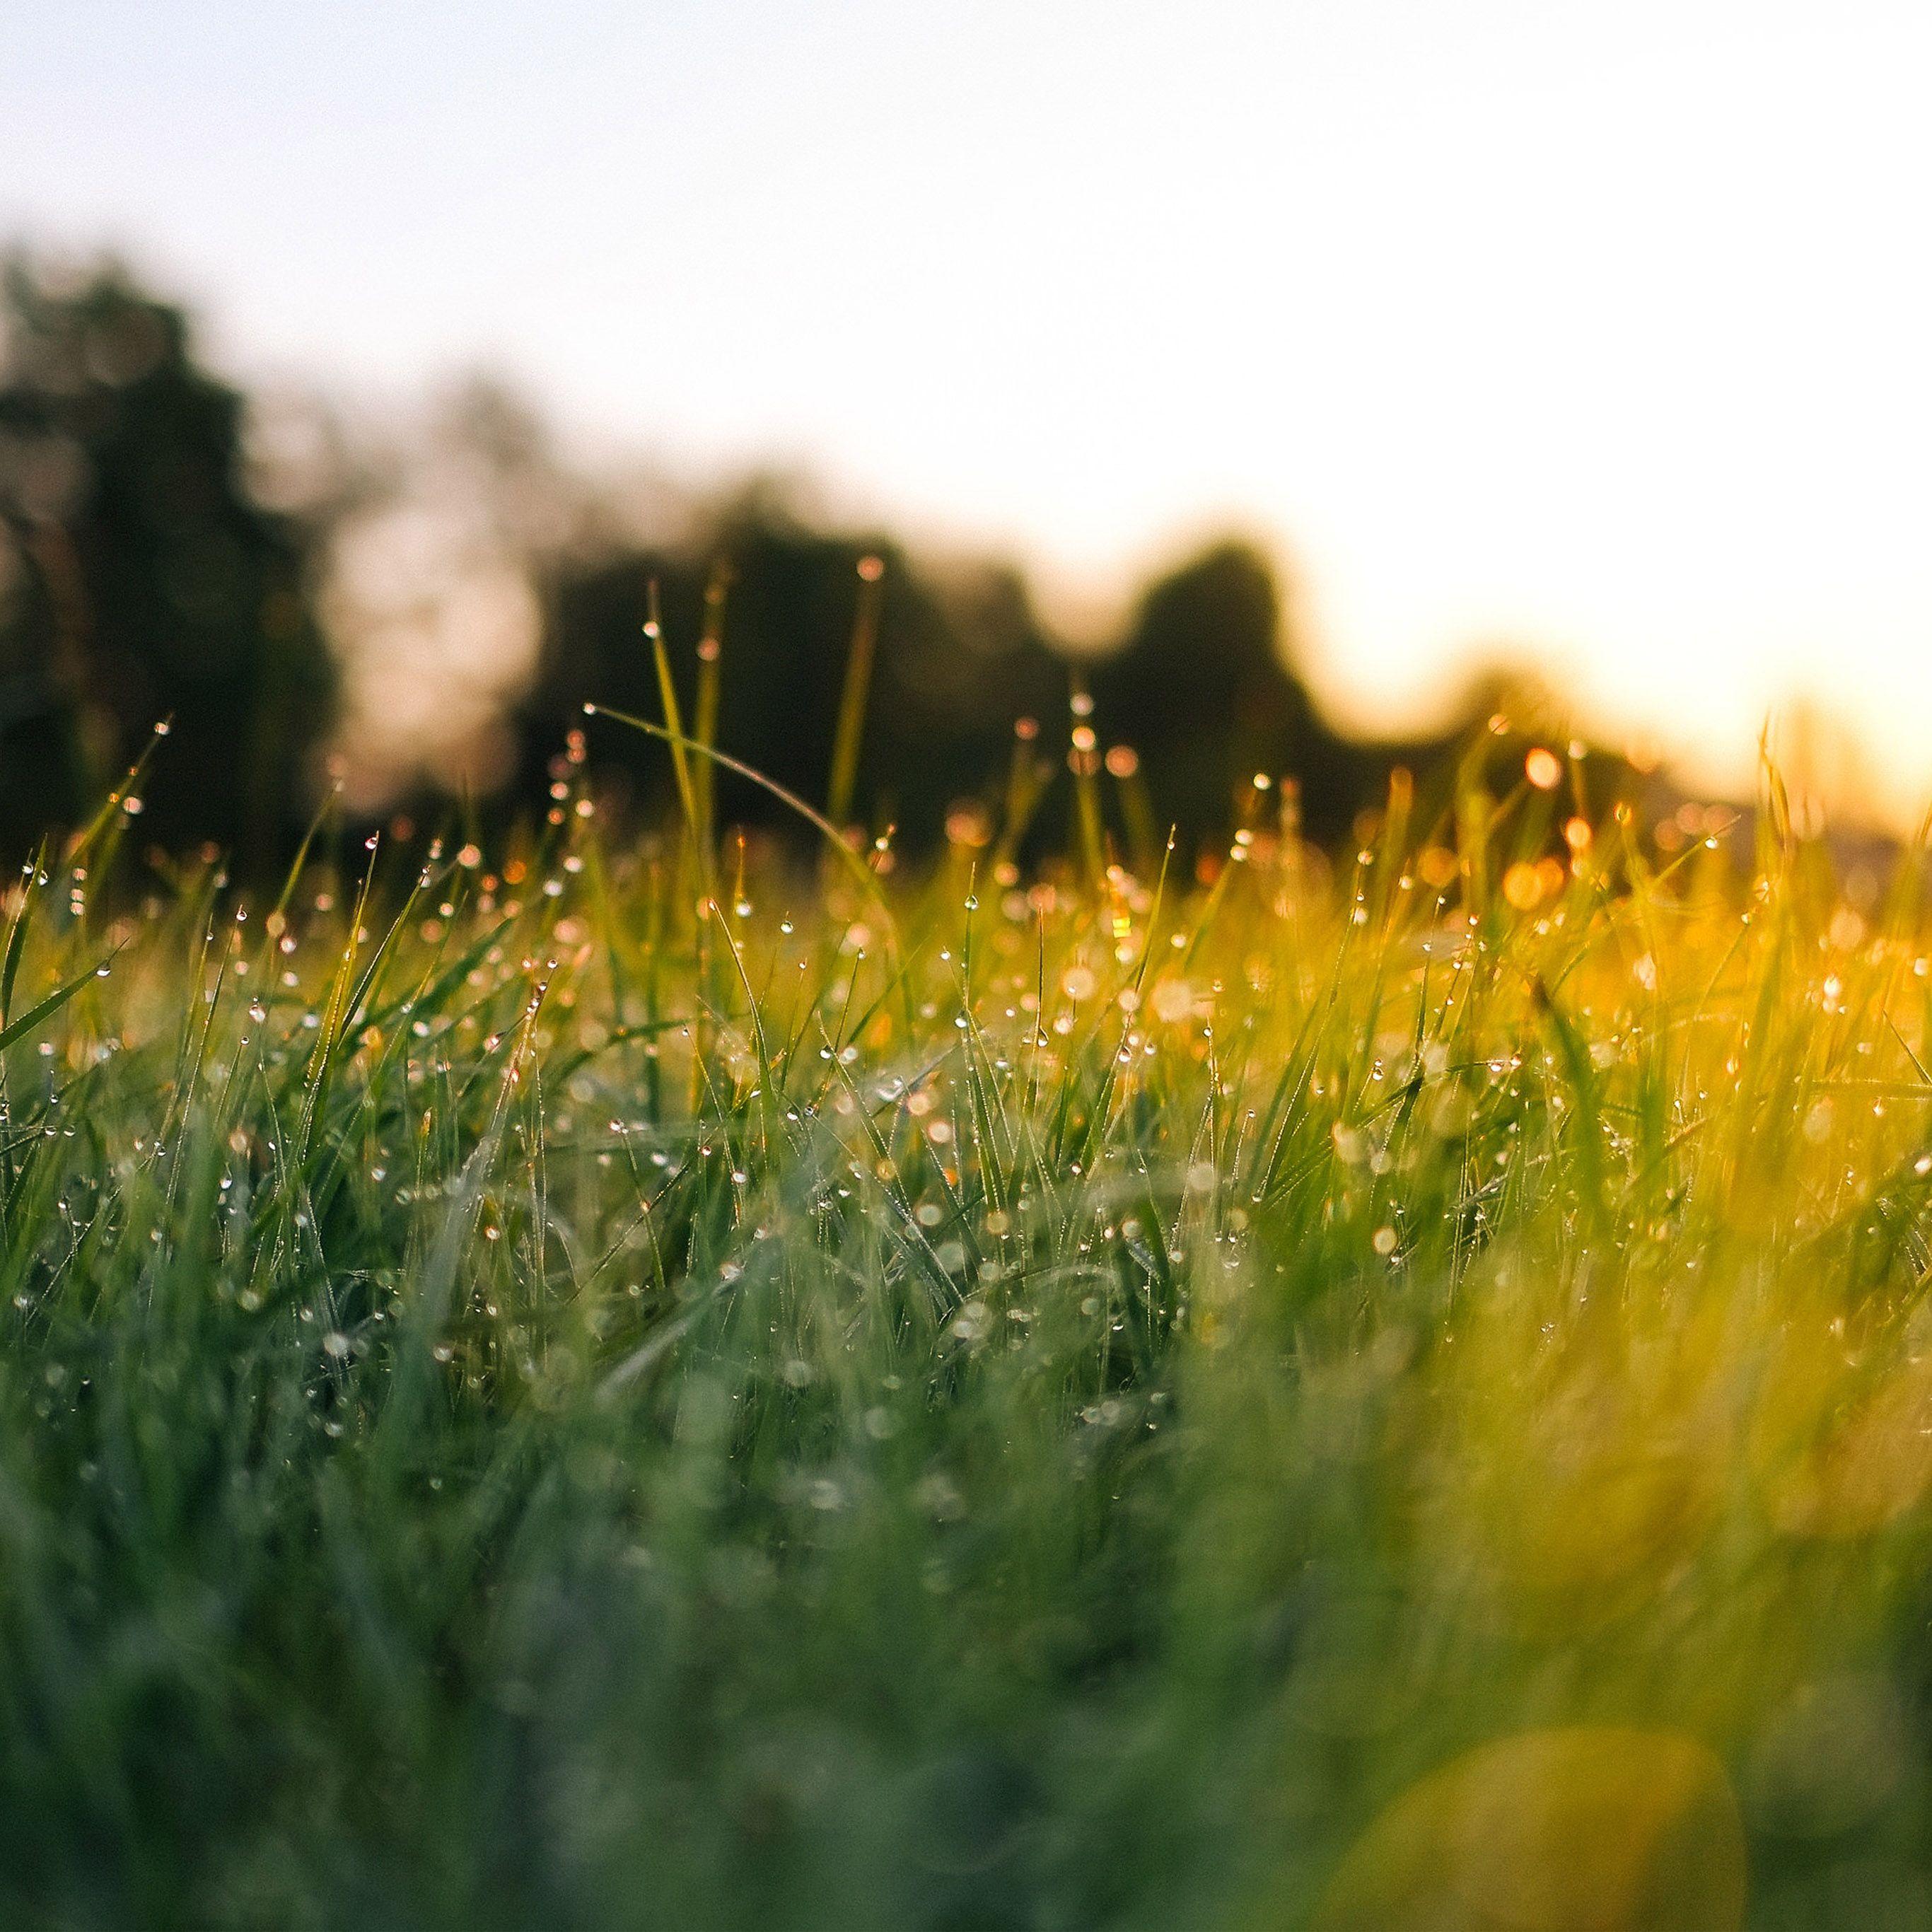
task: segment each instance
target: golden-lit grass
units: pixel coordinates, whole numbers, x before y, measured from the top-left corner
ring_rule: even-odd
[[[713,849],[703,746],[679,743],[687,824],[641,842],[610,838],[568,762],[541,838],[501,854],[427,848],[300,873],[280,904],[246,908],[199,874],[133,905],[118,814],[10,897],[0,1218],[8,1335],[0,1388],[0,1882],[43,1923],[113,1924],[168,1910],[198,1924],[1214,1924],[1603,1929],[1918,1922],[1931,1842],[1924,1640],[1932,1512],[1932,1103],[1922,856],[1846,880],[1780,809],[1664,855],[1639,823],[1591,819],[1581,775],[1545,752],[1504,800],[1470,789],[1426,812],[1403,785],[1340,862],[1306,847],[1272,787],[1218,861],[1115,862],[1114,775],[1086,769],[1078,857],[1022,874],[996,812],[962,811],[933,866],[900,868],[878,848]]]

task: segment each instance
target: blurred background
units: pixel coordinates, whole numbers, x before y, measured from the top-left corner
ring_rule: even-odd
[[[13,11],[0,48],[0,836],[10,850],[88,808],[167,716],[174,732],[142,796],[161,845],[212,839],[265,863],[284,854],[332,785],[353,817],[537,810],[585,700],[656,713],[640,628],[653,581],[687,681],[710,613],[722,641],[722,741],[738,756],[820,802],[866,559],[884,563],[860,807],[915,845],[1007,779],[1017,726],[1064,759],[1071,691],[1091,694],[1091,749],[1154,824],[1208,837],[1256,770],[1295,773],[1310,827],[1337,836],[1399,764],[1426,767],[1492,717],[1604,746],[1613,789],[1668,764],[1690,786],[1748,794],[1765,724],[1796,778],[1848,818],[1904,824],[1932,790],[1932,276],[1918,238],[1932,157],[1932,15],[1913,5],[1386,0],[892,6],[881,0],[278,8],[70,0]],[[650,747],[605,727],[588,744],[616,785],[661,783]]]

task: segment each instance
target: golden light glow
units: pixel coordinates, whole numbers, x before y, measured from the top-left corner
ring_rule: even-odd
[[[1562,782],[1564,769],[1561,760],[1550,751],[1540,746],[1532,748],[1526,757],[1526,775],[1529,783],[1538,789],[1546,791],[1554,790]]]
[[[1424,1928],[1516,1928],[1516,1932],[1652,1932],[1664,1927],[1732,1932],[1742,1923],[1746,1892],[1746,1851],[1740,1812],[1721,1764],[1699,1740],[1680,1733],[1604,1726],[1530,1732],[1477,1748],[1412,1787],[1375,1822],[1339,1872],[1315,1922],[1326,1932],[1424,1932]]]

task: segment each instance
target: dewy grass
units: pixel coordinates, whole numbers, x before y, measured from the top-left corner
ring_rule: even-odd
[[[0,1018],[0,1918],[21,1927],[1639,1928],[1922,1924],[1932,1906],[1932,1336],[1924,1290],[1932,1190],[1931,979],[1921,854],[1846,883],[1774,813],[1665,863],[1639,825],[1550,826],[1546,791],[1463,795],[1432,824],[1405,794],[1339,864],[1300,843],[1269,790],[1220,866],[1145,878],[1087,861],[1022,876],[981,815],[925,871],[768,856],[693,864],[686,837],[610,841],[570,767],[542,842],[500,852],[376,851],[358,874],[309,866],[276,907],[191,872],[140,906],[116,811],[10,892]]]

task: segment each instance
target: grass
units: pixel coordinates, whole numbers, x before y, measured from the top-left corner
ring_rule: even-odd
[[[1425,812],[1402,787],[1339,863],[1305,847],[1270,789],[1218,867],[1108,862],[1120,801],[1086,761],[1076,858],[1022,877],[996,823],[966,813],[933,866],[712,849],[703,748],[678,742],[689,821],[643,842],[608,836],[570,763],[540,838],[493,855],[420,846],[302,868],[279,904],[246,904],[205,868],[141,887],[124,799],[11,892],[0,1002],[0,1916],[21,1928],[1581,1928],[1919,1926],[1932,1910],[1932,936],[1921,852],[1845,881],[1780,809],[1670,857],[1628,815],[1591,826],[1575,770]]]

